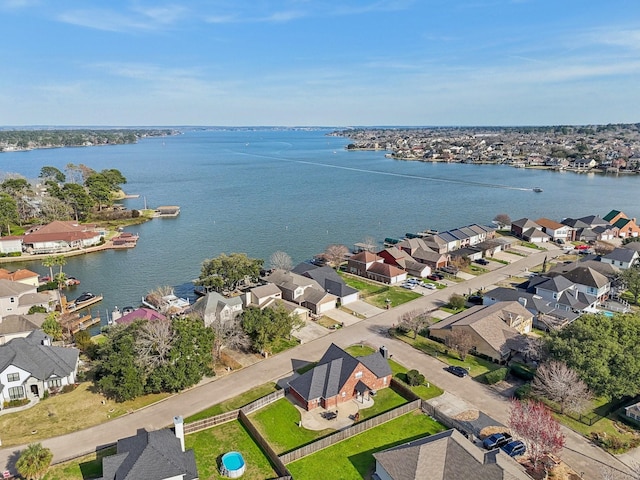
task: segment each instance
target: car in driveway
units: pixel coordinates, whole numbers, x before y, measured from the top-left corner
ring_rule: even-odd
[[[435,289],[437,288],[435,284],[427,282],[421,282],[420,285],[425,288],[430,289]]]
[[[464,368],[460,366],[455,366],[451,365],[447,367],[446,366],[446,370],[451,373],[457,376],[462,378],[468,375],[468,371]]]
[[[474,261],[474,262],[481,265],[488,265],[489,263],[489,261],[485,259],[481,258]]]
[[[402,284],[402,287],[406,289],[412,290],[416,288],[416,284],[414,283],[408,283],[406,282]]]
[[[496,433],[489,436],[483,440],[483,448],[490,450],[501,447],[509,443],[512,439],[511,435],[507,433]]]
[[[523,442],[519,441],[520,440],[516,440],[508,443],[502,446],[501,448],[503,452],[512,457],[523,455],[526,451],[526,447]]]

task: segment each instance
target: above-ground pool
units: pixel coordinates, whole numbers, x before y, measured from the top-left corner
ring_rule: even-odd
[[[243,475],[245,468],[245,464],[244,460],[242,456],[239,452],[232,451],[227,453],[222,456],[221,463],[221,475],[230,478],[237,478]]]

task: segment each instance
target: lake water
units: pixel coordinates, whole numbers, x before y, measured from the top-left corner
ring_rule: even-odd
[[[202,262],[221,253],[244,252],[267,262],[273,251],[285,251],[297,263],[323,251],[332,242],[350,246],[371,236],[379,241],[430,228],[445,230],[473,223],[489,224],[497,213],[508,213],[513,220],[522,217],[559,219],[594,214],[605,215],[611,209],[621,210],[631,217],[639,217],[638,190],[640,178],[552,172],[500,166],[407,162],[385,158],[383,151],[345,151],[349,139],[325,136],[328,130],[194,130],[172,137],[145,139],[134,145],[55,149],[0,154],[0,170],[35,178],[45,164],[63,170],[68,163],[84,164],[96,170],[116,168],[129,180],[124,189],[141,197],[124,201],[128,208],[156,207],[162,205],[180,205],[182,214],[174,219],[157,219],[126,230],[141,234],[136,249],[105,252],[69,258],[64,272],[82,280],[76,292],[89,291],[106,297],[93,313],[103,316],[115,306],[139,305],[141,296],[158,286],[173,285],[179,295],[191,293],[190,281],[198,276]],[[45,275],[49,271],[38,262],[10,264],[7,268],[25,267]],[[543,187],[544,193],[533,193],[533,186]]]

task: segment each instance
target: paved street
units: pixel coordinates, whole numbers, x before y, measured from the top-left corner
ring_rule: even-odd
[[[332,342],[342,347],[361,342],[376,346],[385,345],[395,360],[409,368],[417,368],[431,381],[451,393],[465,400],[502,423],[507,423],[509,400],[494,389],[467,378],[458,378],[444,371],[444,364],[437,359],[424,354],[385,334],[385,330],[395,324],[402,313],[416,309],[433,309],[445,303],[453,292],[461,294],[488,286],[520,273],[541,263],[546,256],[550,260],[563,252],[553,247],[549,252],[539,252],[499,269],[442,290],[350,325],[288,351],[242,369],[232,374],[212,380],[197,387],[131,414],[85,430],[43,441],[43,445],[53,450],[55,462],[95,451],[96,446],[112,443],[121,438],[135,434],[138,428],[157,429],[171,424],[174,416],[179,415],[186,417],[268,381],[275,381],[290,374],[304,362],[317,360]],[[577,473],[584,472],[584,479],[599,480],[600,465],[607,465],[621,471],[627,471],[626,466],[616,458],[596,447],[579,435],[565,429],[568,443],[562,457]],[[0,464],[11,465],[20,447],[0,449]]]

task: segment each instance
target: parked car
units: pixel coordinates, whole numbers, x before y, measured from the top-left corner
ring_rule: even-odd
[[[446,368],[447,371],[457,376],[462,378],[468,375],[468,371],[464,368],[460,366],[455,366],[451,365]]]
[[[417,284],[420,282],[415,278],[410,278],[408,279],[407,279],[405,283],[408,283]]]
[[[496,448],[500,448],[508,443],[512,442],[512,436],[507,433],[497,433],[491,435],[483,440],[483,447],[486,449],[491,450]]]
[[[402,286],[403,288],[412,290],[416,288],[416,284],[414,283],[403,283]]]
[[[482,265],[488,265],[489,263],[489,261],[483,258],[481,258],[474,261],[474,262],[479,264]]]
[[[427,279],[434,281],[438,281],[440,278],[435,274],[431,274],[427,276]]]
[[[526,447],[523,442],[519,441],[520,440],[516,440],[508,443],[502,446],[501,449],[508,455],[512,457],[523,455],[526,451]]]
[[[435,284],[427,282],[422,282],[420,285],[428,289],[435,289],[437,288]]]

